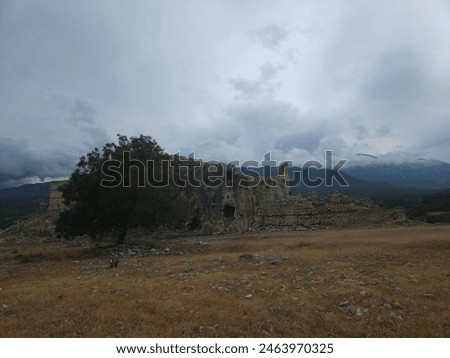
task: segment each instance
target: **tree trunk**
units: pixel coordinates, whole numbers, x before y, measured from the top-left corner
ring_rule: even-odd
[[[123,245],[124,243],[127,231],[127,227],[125,226],[121,228],[118,235],[117,244],[119,245]]]

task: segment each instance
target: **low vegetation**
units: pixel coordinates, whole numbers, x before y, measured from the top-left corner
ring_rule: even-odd
[[[116,235],[118,244],[123,244],[128,230],[137,227],[152,229],[160,227],[179,227],[186,222],[188,204],[184,199],[180,188],[175,185],[169,185],[168,173],[162,169],[161,162],[171,158],[150,136],[129,137],[118,135],[117,143],[106,143],[100,151],[97,147],[85,156],[81,157],[68,182],[61,187],[62,193],[67,209],[62,212],[56,223],[56,232],[66,238],[70,238],[80,235],[88,235],[94,238],[104,235]],[[168,183],[166,185],[157,184],[157,180]]]
[[[18,243],[0,244],[0,331],[3,337],[324,337],[450,337],[450,313],[448,301],[450,286],[450,273],[448,264],[450,245],[449,226],[425,226],[412,227],[324,230],[184,238],[158,241],[161,246],[160,255],[121,257],[116,267],[111,268],[108,250],[70,245],[64,242]]]

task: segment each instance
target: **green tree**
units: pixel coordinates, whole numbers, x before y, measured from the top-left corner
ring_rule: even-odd
[[[56,223],[56,231],[67,238],[85,234],[95,238],[101,235],[114,235],[117,239],[117,244],[123,244],[129,227],[141,227],[152,229],[163,226],[170,227],[178,227],[184,224],[188,210],[187,200],[182,190],[169,182],[169,171],[161,170],[163,161],[167,162],[170,158],[157,143],[150,136],[129,137],[118,135],[118,143],[106,143],[100,151],[97,147],[85,156],[81,157],[67,184],[61,187],[64,200],[68,208],[61,214]],[[163,181],[168,185],[156,187],[156,183]]]

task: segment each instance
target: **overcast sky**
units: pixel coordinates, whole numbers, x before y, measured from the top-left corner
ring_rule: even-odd
[[[358,153],[367,153],[387,160],[423,158],[450,161],[450,2],[446,1],[253,1],[237,0],[221,1],[45,0],[0,0],[0,185],[12,184],[27,177],[60,177],[71,173],[79,157],[93,148],[115,140],[116,133],[130,135],[149,134],[169,153],[195,154],[197,158],[220,160],[261,160],[268,150],[276,160],[292,160],[299,163],[312,158],[320,159],[328,148],[334,150],[336,158],[356,161]]]

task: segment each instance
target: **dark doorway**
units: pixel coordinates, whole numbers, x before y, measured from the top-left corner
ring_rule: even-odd
[[[197,230],[201,228],[201,224],[200,219],[198,215],[194,215],[191,220],[191,221],[189,225],[189,229],[192,230]]]
[[[235,211],[235,207],[231,205],[224,205],[223,210],[224,216],[228,218],[234,217]]]

